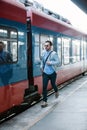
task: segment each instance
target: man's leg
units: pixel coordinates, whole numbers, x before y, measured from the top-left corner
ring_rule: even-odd
[[[47,87],[49,79],[48,75],[44,73],[43,74],[43,94],[42,92],[43,96],[43,101],[47,102]]]
[[[59,96],[58,89],[56,85],[56,77],[57,75],[55,71],[51,76],[50,74],[50,80],[53,88],[55,92],[55,97],[57,98]]]

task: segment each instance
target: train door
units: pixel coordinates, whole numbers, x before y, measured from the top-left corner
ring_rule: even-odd
[[[39,96],[37,86],[34,86],[34,82],[33,69],[33,60],[32,56],[33,58],[32,53],[32,37],[31,26],[31,22],[29,18],[27,21],[27,70],[28,68],[27,73],[28,77],[29,87],[26,91],[25,93],[25,97],[27,94],[29,97],[30,102],[32,102],[32,100],[35,101],[39,99],[40,98],[40,94]]]
[[[29,20],[27,20],[27,53],[28,59],[27,63],[28,69],[28,75],[29,85],[33,85],[34,84],[33,77],[33,70],[32,57],[32,39],[31,26],[31,21]]]

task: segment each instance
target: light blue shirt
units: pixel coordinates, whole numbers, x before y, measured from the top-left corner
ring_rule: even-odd
[[[53,52],[49,55],[49,52],[50,54],[51,50],[49,51],[47,51],[45,50],[42,55],[42,60],[41,69],[43,66],[43,61],[44,63],[48,55],[50,56],[48,57],[47,61],[51,62],[50,63],[50,65],[47,65],[45,62],[45,66],[43,71],[47,74],[52,74],[55,70],[54,65],[57,65],[59,63],[59,59],[57,53],[54,51],[52,51]]]

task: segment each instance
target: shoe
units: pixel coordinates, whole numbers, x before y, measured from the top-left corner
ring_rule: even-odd
[[[47,102],[43,101],[41,105],[42,108],[44,108],[48,106]]]
[[[55,92],[55,98],[58,98],[59,94],[59,92]]]

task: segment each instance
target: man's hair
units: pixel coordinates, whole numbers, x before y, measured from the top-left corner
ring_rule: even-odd
[[[52,42],[50,40],[48,40],[44,42],[47,43],[47,42],[51,44],[49,45],[52,46]]]
[[[4,42],[0,41],[0,44],[4,45]]]

